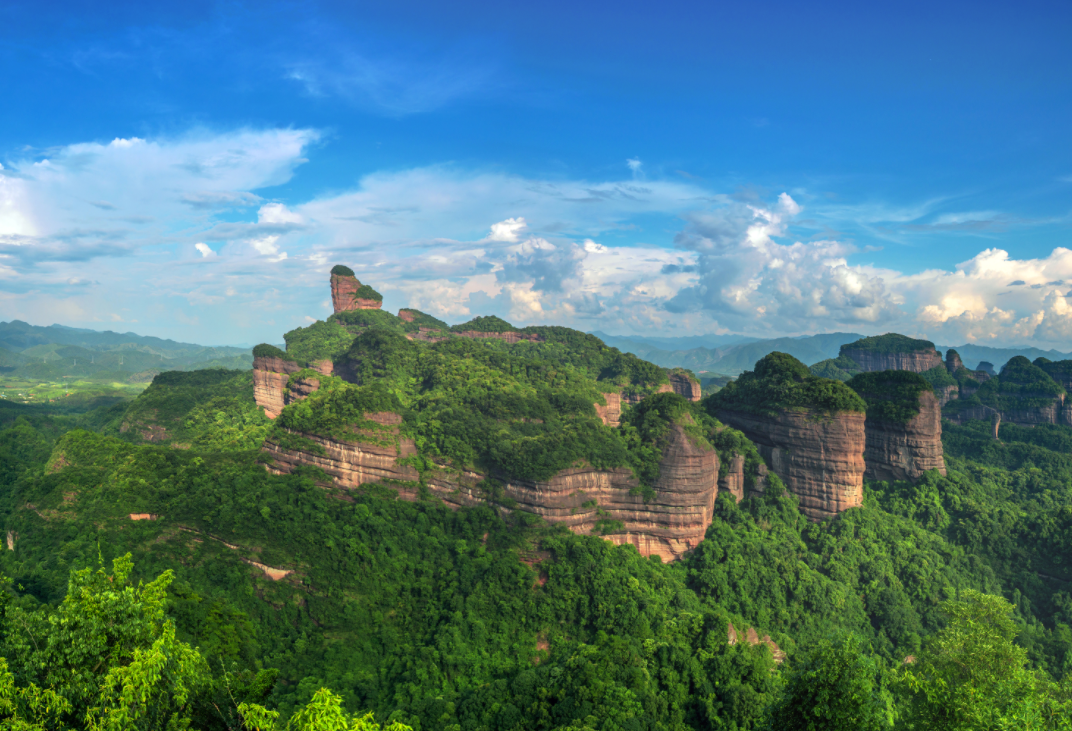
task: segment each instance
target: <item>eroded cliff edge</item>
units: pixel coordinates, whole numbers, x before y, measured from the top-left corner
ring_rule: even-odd
[[[941,413],[940,404],[932,386],[920,375],[906,371],[886,371],[857,375],[848,383],[867,403],[865,427],[866,442],[864,451],[865,475],[868,479],[885,480],[917,480],[928,470],[937,469],[943,476],[946,472],[941,437]]]
[[[857,394],[842,382],[813,376],[804,364],[786,353],[772,353],[757,363],[754,371],[748,371],[705,402],[706,408],[721,421],[743,432],[756,446],[773,471],[798,498],[801,511],[813,520],[823,519],[862,504],[865,436],[865,404]]]

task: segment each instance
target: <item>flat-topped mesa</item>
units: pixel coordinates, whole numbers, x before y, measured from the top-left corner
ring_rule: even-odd
[[[878,480],[918,480],[927,470],[936,469],[942,474],[946,474],[941,437],[941,409],[933,388],[921,375],[905,371],[884,371],[857,375],[847,383],[867,402],[865,429],[866,441],[864,455],[866,477]]]
[[[930,341],[914,339],[893,332],[880,336],[869,337],[841,346],[840,355],[849,357],[857,363],[861,371],[868,372],[891,370],[903,370],[921,373],[944,365],[941,356]]]
[[[975,396],[982,405],[990,407],[1000,413],[1002,421],[1028,426],[1040,424],[1072,424],[1072,414],[1065,403],[1066,390],[1042,368],[1022,356],[1015,356],[1002,367],[1000,375],[985,382],[976,391]]]
[[[799,501],[801,511],[813,520],[831,517],[842,511],[862,505],[865,437],[865,402],[843,382],[813,377],[804,364],[786,353],[772,353],[757,363],[754,371],[747,371],[705,402],[706,408],[721,421],[739,430],[758,447],[760,453]]]
[[[331,269],[330,282],[334,315],[346,311],[372,309],[380,309],[382,305],[382,296],[370,286],[362,284],[356,277],[351,269],[342,265],[337,265]]]

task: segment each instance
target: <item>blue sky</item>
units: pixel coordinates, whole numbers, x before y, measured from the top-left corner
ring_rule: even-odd
[[[0,318],[126,330],[203,343],[279,341],[282,332],[330,314],[326,283],[329,266],[343,262],[384,293],[386,308],[414,306],[454,322],[493,312],[521,324],[549,322],[615,333],[792,335],[836,330],[872,333],[894,330],[952,343],[1072,345],[1072,53],[1072,7],[1067,3],[565,3],[173,3],[23,3],[0,4]]]

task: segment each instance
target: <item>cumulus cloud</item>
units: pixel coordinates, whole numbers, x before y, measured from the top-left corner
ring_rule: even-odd
[[[510,218],[500,222],[492,224],[489,236],[487,237],[487,241],[516,243],[518,241],[521,233],[527,225],[523,217]]]
[[[195,247],[200,253],[203,258],[216,257],[216,252],[211,249],[210,247],[203,243],[196,243]]]

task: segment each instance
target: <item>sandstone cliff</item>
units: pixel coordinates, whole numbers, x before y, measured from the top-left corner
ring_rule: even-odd
[[[865,477],[878,480],[916,480],[928,470],[937,469],[942,475],[946,474],[941,437],[941,413],[939,404],[933,392],[925,391],[919,394],[920,413],[905,424],[868,416],[865,424],[866,442],[864,457],[866,469]]]
[[[953,349],[949,349],[946,354],[945,363],[947,371],[951,374],[955,374],[958,369],[964,367],[963,363],[957,351]]]
[[[374,296],[361,296],[366,292],[376,295],[374,291],[363,285],[354,275],[338,274],[332,272],[330,279],[332,301],[335,314],[346,311],[368,309],[380,309],[382,305],[382,299],[378,299]]]
[[[290,375],[302,369],[298,363],[277,357],[255,357],[253,365],[254,398],[258,406],[262,407],[266,416],[275,420],[286,404],[286,388]]]
[[[745,457],[740,454],[734,454],[726,470],[726,472],[719,480],[719,493],[726,492],[732,495],[739,502],[744,499],[745,489],[745,476],[744,472],[745,462]],[[757,491],[762,492],[761,486]]]
[[[616,427],[620,425],[622,402],[621,394],[617,392],[603,393],[603,395],[606,405],[595,404],[596,413],[605,425]]]
[[[502,480],[498,503],[543,516],[548,522],[563,523],[576,533],[600,535],[618,544],[633,543],[644,555],[657,555],[672,561],[700,542],[710,522],[718,487],[719,460],[715,451],[696,446],[680,426],[673,425],[665,446],[653,497],[646,502],[630,469],[599,470],[582,467],[562,470],[547,481]],[[476,472],[441,469],[419,474],[412,467],[399,464],[399,460],[417,453],[413,441],[399,434],[400,417],[392,413],[365,414],[365,418],[389,427],[387,440],[378,432],[374,441],[356,433],[352,442],[301,433],[312,445],[295,447],[284,440],[268,438],[262,449],[274,459],[268,470],[278,474],[290,472],[300,465],[316,465],[332,478],[335,487],[352,489],[366,483],[389,482],[399,489],[401,499],[416,500],[421,487],[451,506],[477,505],[489,499],[487,476]]]
[[[921,373],[944,365],[941,356],[930,341],[914,339],[894,333],[890,333],[881,336],[869,337],[841,346],[840,355],[851,358],[859,367],[861,371],[868,372],[891,370],[903,370]]]
[[[701,400],[702,396],[700,382],[683,372],[672,372],[669,374],[670,382],[670,388],[676,393],[693,402],[697,402]]]
[[[543,341],[541,337],[534,333],[524,333],[517,331],[494,332],[478,331],[470,331],[454,332],[454,336],[476,339],[498,339],[506,342],[512,344],[524,341],[535,342]]]
[[[787,411],[772,417],[722,409],[716,414],[720,420],[744,433],[756,446],[773,471],[799,499],[801,511],[813,520],[831,517],[842,511],[861,505],[864,469],[865,415],[860,412],[837,412],[831,415],[815,414],[804,409]]]
[[[906,352],[889,352],[885,353],[857,350],[852,350],[846,345],[842,350],[842,354],[847,356],[857,363],[862,371],[869,372],[892,370],[902,370],[920,373],[943,365],[941,357],[936,350]]]

